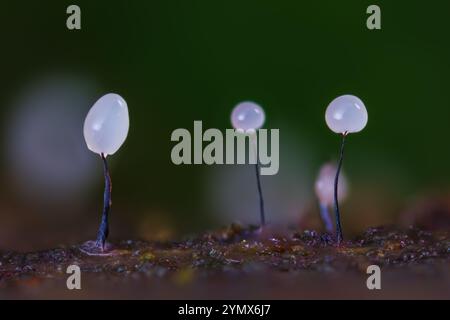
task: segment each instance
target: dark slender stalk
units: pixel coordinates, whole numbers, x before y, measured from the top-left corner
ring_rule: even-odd
[[[340,215],[338,199],[338,184],[339,176],[342,165],[344,154],[345,140],[347,133],[348,132],[344,132],[342,136],[342,143],[341,145],[339,161],[335,178],[334,183],[334,197],[335,207],[336,223],[336,227],[337,243],[339,244],[342,242],[343,238],[341,223],[340,219]]]
[[[103,252],[105,247],[105,243],[109,233],[109,226],[108,217],[112,202],[111,201],[111,197],[112,187],[111,178],[109,172],[108,166],[105,155],[102,152],[101,157],[103,161],[104,173],[105,182],[104,197],[104,201],[102,217],[100,226],[98,231],[96,243],[97,247],[101,248]]]
[[[261,222],[261,226],[265,226],[265,220],[264,203],[262,191],[260,178],[260,174],[259,170],[260,168],[258,158],[255,165],[256,172],[257,184],[259,196],[260,204],[260,212]]]

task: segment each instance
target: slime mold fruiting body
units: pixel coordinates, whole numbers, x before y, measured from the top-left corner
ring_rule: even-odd
[[[263,125],[265,121],[265,114],[262,108],[258,104],[249,101],[245,101],[240,103],[236,105],[232,112],[231,117],[231,122],[233,126],[236,130],[240,130],[250,134],[256,134],[256,130],[260,129]],[[255,145],[250,146],[253,148],[256,155],[256,162],[255,166],[258,192],[260,203],[260,214],[261,224],[262,228],[266,224],[264,208],[264,202],[260,178],[260,168],[257,150],[257,146]]]
[[[100,155],[103,163],[105,184],[103,209],[101,223],[98,232],[96,241],[87,241],[83,247],[82,250],[89,254],[96,255],[103,255],[107,254],[111,247],[106,241],[109,234],[109,214],[111,206],[111,198],[112,184],[106,157],[115,153],[121,146],[124,142],[127,136],[129,127],[129,120],[127,104],[123,98],[116,94],[111,93],[105,95],[98,100],[93,106],[86,117],[84,125],[84,135],[87,146],[92,151]]]
[[[340,244],[343,239],[342,228],[340,218],[338,195],[338,190],[339,176],[343,161],[345,142],[346,136],[350,133],[355,133],[361,131],[366,126],[368,119],[368,114],[363,102],[358,97],[351,95],[344,95],[338,97],[331,102],[326,109],[325,118],[328,127],[334,132],[342,135],[342,140],[339,159],[334,182],[334,197],[335,207],[337,243]]]

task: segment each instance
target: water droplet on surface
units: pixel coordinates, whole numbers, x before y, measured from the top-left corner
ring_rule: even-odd
[[[262,108],[257,104],[253,102],[245,101],[247,102],[242,102],[235,106],[232,112],[231,116],[231,120],[232,126],[236,129],[240,129],[246,131],[251,129],[256,130],[262,127],[265,121],[265,114]]]
[[[366,125],[368,121],[368,114],[364,104],[358,97],[351,95],[344,95],[336,98],[329,104],[326,110],[325,119],[328,126],[334,133],[353,133],[361,131]]]
[[[127,136],[129,128],[129,119],[127,103],[121,96],[113,93],[109,93],[101,97],[93,106],[87,114],[84,125],[84,135],[87,146],[92,151],[99,154],[112,155],[117,151],[124,142]]]
[[[331,206],[334,204],[334,181],[337,169],[336,165],[329,163],[322,165],[315,183],[315,191],[320,203],[324,205]],[[340,202],[346,199],[348,191],[347,181],[342,171],[341,170],[340,177],[338,183],[338,201]]]

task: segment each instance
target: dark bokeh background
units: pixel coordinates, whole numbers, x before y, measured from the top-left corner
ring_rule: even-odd
[[[277,220],[288,210],[285,221],[300,226],[317,226],[317,208],[313,191],[314,178],[323,162],[336,159],[340,139],[325,126],[324,111],[329,102],[338,95],[350,93],[361,97],[369,111],[369,123],[364,131],[349,137],[344,169],[350,184],[350,196],[345,204],[344,227],[350,234],[374,224],[399,222],[410,206],[429,197],[445,197],[450,175],[450,150],[448,146],[450,107],[448,99],[450,66],[449,21],[450,5],[449,1],[260,1],[46,1],[29,2],[8,1],[1,4],[0,23],[1,46],[0,117],[2,131],[0,169],[0,248],[28,249],[87,239],[94,236],[100,216],[103,183],[100,160],[85,147],[82,134],[83,117],[95,101],[106,92],[117,92],[127,100],[131,119],[129,137],[118,153],[111,157],[113,185],[112,237],[166,238],[180,233],[195,232],[234,221],[237,206],[243,205],[242,215],[257,223],[256,189],[252,169],[247,167],[174,166],[170,160],[170,133],[180,126],[192,130],[194,120],[203,120],[204,127],[228,128],[231,108],[241,100],[254,100],[263,106],[267,115],[266,128],[280,128],[281,144],[280,174],[263,178],[269,208],[268,219]],[[369,31],[366,27],[366,6],[375,3],[382,8],[382,31]],[[66,27],[66,7],[71,4],[80,5],[82,13],[82,31],[69,31]],[[238,186],[251,190],[250,196],[240,191]]]

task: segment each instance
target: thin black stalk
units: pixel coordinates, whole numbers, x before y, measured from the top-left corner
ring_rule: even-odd
[[[336,225],[336,229],[337,243],[339,244],[343,241],[343,236],[341,224],[339,207],[338,198],[338,186],[339,176],[342,165],[344,154],[345,140],[347,133],[348,132],[344,132],[342,136],[342,141],[339,160],[336,174],[334,182],[334,199],[335,205]]]
[[[105,247],[106,240],[108,236],[109,232],[109,221],[108,223],[109,212],[112,204],[111,199],[112,186],[111,179],[106,158],[102,152],[101,157],[103,161],[104,175],[105,182],[104,197],[104,201],[102,217],[100,226],[98,232],[97,236],[96,245],[98,247],[103,251]]]
[[[264,203],[261,185],[260,176],[260,168],[258,158],[255,165],[256,172],[257,184],[259,196],[260,208],[261,225],[262,227],[265,226],[265,220]]]

